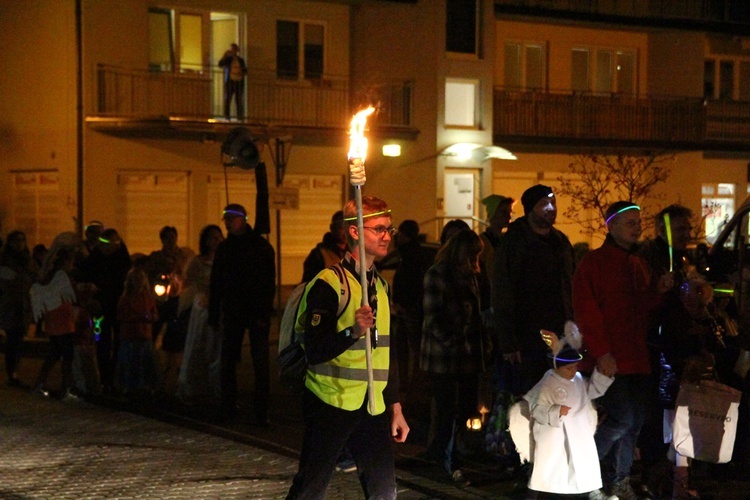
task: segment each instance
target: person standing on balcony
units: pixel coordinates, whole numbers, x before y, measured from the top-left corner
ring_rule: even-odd
[[[233,43],[218,63],[219,67],[223,68],[224,74],[224,112],[226,120],[230,120],[230,111],[232,98],[234,97],[236,105],[237,117],[240,120],[244,118],[244,81],[247,70],[245,60],[239,56],[239,49],[238,45]]]

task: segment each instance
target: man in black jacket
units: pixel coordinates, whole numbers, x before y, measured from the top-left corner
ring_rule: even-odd
[[[269,349],[269,330],[275,290],[275,259],[273,247],[246,222],[246,212],[243,206],[229,203],[223,212],[223,219],[228,233],[227,237],[217,248],[211,274],[208,324],[216,328],[221,324],[222,337],[221,360],[221,381],[222,403],[227,414],[236,413],[238,392],[236,366],[239,361],[245,330],[249,331],[250,343],[255,379],[254,411],[257,425],[267,425],[270,394]]]
[[[573,250],[568,238],[553,226],[556,220],[557,210],[555,195],[550,187],[538,184],[526,190],[521,199],[525,215],[512,222],[495,252],[494,261],[492,295],[495,329],[500,350],[505,361],[518,370],[519,374],[513,381],[517,385],[512,392],[522,395],[539,381],[548,368],[547,347],[539,334],[540,328],[562,333],[566,320],[573,319],[572,300]]]

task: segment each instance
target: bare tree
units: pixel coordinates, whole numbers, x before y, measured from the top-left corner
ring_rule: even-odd
[[[559,177],[560,187],[557,193],[570,197],[571,202],[564,215],[580,225],[582,234],[604,236],[607,232],[604,217],[607,207],[615,201],[624,200],[634,202],[641,206],[643,213],[644,229],[653,224],[652,217],[648,217],[649,201],[662,201],[663,197],[653,193],[654,187],[660,183],[665,182],[671,173],[667,163],[674,160],[674,154],[650,153],[640,156],[634,156],[625,154],[601,155],[584,153],[572,156],[573,160],[569,165],[570,176]]]

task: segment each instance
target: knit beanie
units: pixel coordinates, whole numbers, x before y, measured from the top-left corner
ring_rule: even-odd
[[[521,200],[524,210],[524,214],[527,214],[531,212],[538,201],[543,198],[553,195],[553,192],[551,188],[544,185],[538,184],[526,190],[522,195]]]

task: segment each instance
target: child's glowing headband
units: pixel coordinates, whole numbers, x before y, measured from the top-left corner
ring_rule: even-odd
[[[639,206],[635,205],[631,205],[623,208],[613,214],[608,218],[605,221],[605,225],[608,225],[611,220],[616,216],[623,212],[630,210],[635,209],[640,211],[641,210]]]
[[[364,218],[366,218],[373,217],[392,213],[390,209],[382,211],[368,214],[362,216],[364,220]],[[352,216],[354,217],[344,218],[344,221],[353,221],[357,219],[357,216]]]

